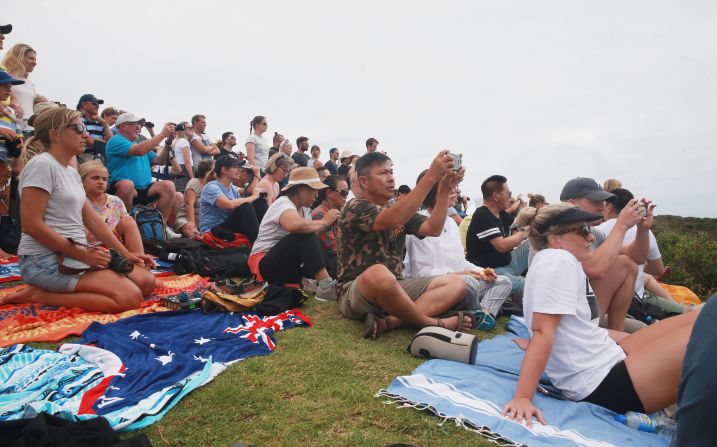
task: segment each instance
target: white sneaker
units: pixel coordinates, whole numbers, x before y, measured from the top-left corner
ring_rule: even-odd
[[[170,240],[178,239],[182,237],[182,235],[180,234],[175,233],[168,225],[166,228],[167,239]]]
[[[317,281],[313,279],[307,278],[302,278],[301,287],[305,294],[312,295],[316,294],[317,290]]]
[[[337,300],[336,287],[336,281],[332,279],[331,281],[323,284],[318,285],[315,297],[316,300],[321,301],[333,301]]]

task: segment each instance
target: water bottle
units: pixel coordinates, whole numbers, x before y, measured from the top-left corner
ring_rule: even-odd
[[[674,437],[676,430],[676,422],[667,416],[656,417],[636,412],[628,412],[623,415],[619,414],[615,416],[615,420],[637,430],[650,433],[654,433],[665,437],[670,440]]]

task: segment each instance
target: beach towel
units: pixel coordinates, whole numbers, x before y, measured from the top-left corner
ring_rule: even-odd
[[[217,313],[207,314],[197,311],[179,311],[140,315],[104,325],[93,323],[85,330],[79,343],[92,345],[111,351],[120,359],[126,370],[114,377],[91,408],[98,414],[103,415],[130,405],[134,405],[142,399],[203,369],[208,360],[226,364],[249,357],[270,354],[275,348],[274,332],[300,325],[311,325],[310,320],[295,308],[275,316],[260,317],[252,313]]]
[[[669,440],[654,434],[640,432],[615,421],[614,412],[589,403],[564,400],[537,392],[533,402],[542,411],[547,424],[543,425],[534,420],[532,429],[501,417],[503,406],[513,398],[524,352],[511,339],[527,336],[527,327],[512,319],[513,328],[521,335],[511,334],[502,335],[479,343],[476,365],[470,365],[442,360],[431,360],[418,367],[411,375],[397,377],[386,390],[379,390],[377,397],[389,398],[387,402],[431,412],[444,419],[507,445],[528,445],[536,447],[591,446],[607,447],[612,446],[637,446],[646,447],[669,446]],[[547,391],[557,392],[545,381],[548,377],[542,376],[541,383]]]
[[[95,412],[89,411],[97,396],[97,390],[104,390],[108,381],[123,369],[121,362],[112,352],[94,347],[71,344],[64,344],[58,351],[42,350],[21,344],[0,350],[0,421],[31,418],[42,412],[59,416],[66,420],[79,421],[96,418]],[[126,431],[142,428],[158,420],[180,401],[186,394],[209,381],[226,367],[209,361],[201,371],[151,395],[133,406],[129,406],[104,416],[115,430]]]
[[[8,346],[19,343],[36,342],[57,342],[71,335],[79,335],[93,322],[108,323],[139,314],[144,314],[169,310],[158,303],[161,297],[175,296],[184,291],[191,293],[202,290],[206,287],[208,279],[196,275],[158,277],[153,294],[147,297],[141,304],[139,308],[116,314],[106,314],[95,312],[89,312],[81,309],[38,305],[34,304],[6,305],[0,306],[0,347]],[[0,289],[0,297],[26,286],[20,285],[10,288]]]
[[[12,256],[4,258],[0,258],[0,283],[2,283],[21,280],[21,276],[19,270],[18,264],[18,260],[17,256]]]
[[[661,283],[659,283],[670,295],[673,299],[679,303],[684,304],[701,304],[702,302],[700,298],[690,289],[686,287],[682,286],[672,285]]]

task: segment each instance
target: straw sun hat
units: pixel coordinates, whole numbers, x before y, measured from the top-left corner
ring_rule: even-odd
[[[286,191],[296,185],[307,185],[314,189],[318,190],[327,188],[329,186],[323,183],[322,183],[316,170],[311,167],[301,167],[293,169],[290,173],[287,185],[282,188],[282,191]]]

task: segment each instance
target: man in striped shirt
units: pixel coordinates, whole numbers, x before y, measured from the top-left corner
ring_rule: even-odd
[[[526,232],[514,228],[515,218],[506,212],[510,205],[510,198],[512,194],[508,187],[506,178],[499,175],[493,175],[484,181],[481,186],[483,197],[483,206],[477,208],[473,215],[467,232],[466,243],[466,259],[476,265],[493,268],[497,274],[508,277],[512,284],[512,294],[522,297],[524,282],[522,275],[527,268],[527,264],[529,248],[527,243],[523,243],[527,236]]]
[[[82,112],[82,122],[86,126],[89,136],[86,140],[84,153],[77,156],[79,164],[92,160],[98,155],[104,162],[105,150],[105,144],[113,135],[109,126],[99,114],[99,105],[105,102],[92,94],[83,94],[78,102],[77,110]]]

